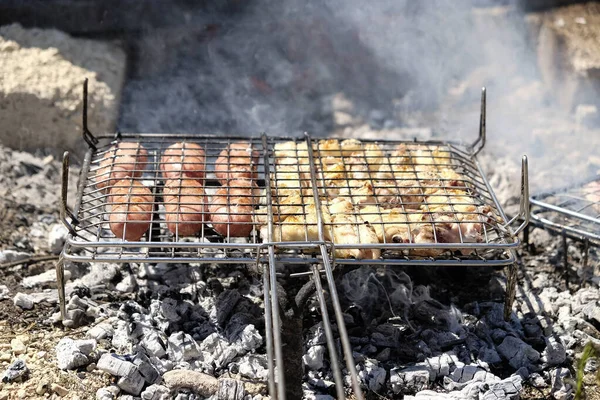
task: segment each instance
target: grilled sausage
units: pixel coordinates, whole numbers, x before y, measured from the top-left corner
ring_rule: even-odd
[[[225,187],[218,189],[216,193],[212,198],[209,210],[210,219],[214,230],[221,235],[227,237],[245,237],[249,235],[253,227],[253,216],[255,201],[254,192],[258,189],[253,189],[252,182],[247,187],[243,187],[247,181],[231,181],[231,187]]]
[[[110,211],[109,222],[110,228],[117,238],[130,241],[138,241],[145,233],[149,229],[152,217],[153,205],[153,196],[149,188],[137,181],[132,179],[124,179],[116,182],[109,192],[108,200],[110,204]]]
[[[99,189],[114,185],[117,181],[128,178],[139,177],[146,167],[148,158],[148,152],[140,143],[134,142],[120,142],[108,150],[101,161],[95,175],[96,187]]]
[[[257,170],[259,155],[258,151],[254,150],[251,144],[246,142],[231,143],[220,153],[215,164],[215,173],[217,178],[222,185],[226,185],[228,181],[237,180],[251,180],[257,178]]]
[[[169,231],[179,236],[192,236],[201,231],[204,222],[207,205],[207,201],[202,184],[195,180],[187,179],[175,179],[166,182],[163,191],[167,225]]]
[[[201,181],[205,176],[205,153],[201,146],[195,143],[180,142],[172,145],[167,148],[162,155],[160,168],[165,179],[191,178]]]

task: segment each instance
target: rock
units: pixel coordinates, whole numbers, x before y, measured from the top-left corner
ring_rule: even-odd
[[[96,343],[94,339],[86,340],[78,340],[76,341],[70,338],[63,338],[58,343],[55,348],[57,360],[57,364],[60,369],[67,370],[73,369],[87,365],[90,361],[88,357],[92,351],[94,351],[96,347]]]
[[[312,370],[318,370],[323,368],[323,362],[325,351],[325,346],[318,345],[316,346],[311,346],[303,356],[302,360],[305,366]]]
[[[521,340],[513,336],[507,336],[497,348],[500,355],[509,362],[509,363],[514,369],[518,369],[522,367],[527,367],[540,359],[540,354],[534,349],[532,347]]]
[[[67,396],[69,394],[69,390],[66,388],[62,386],[55,383],[52,383],[50,387],[51,391],[55,393],[61,397]]]
[[[2,378],[2,382],[7,383],[21,381],[27,378],[29,374],[29,370],[24,360],[18,359],[13,363],[11,364],[5,372]]]
[[[28,310],[33,309],[34,305],[33,298],[32,300],[31,296],[20,292],[15,295],[15,296],[13,300],[14,305],[23,309],[24,309]]]
[[[51,253],[55,254],[59,254],[62,250],[64,246],[68,233],[67,228],[62,224],[55,224],[51,227],[48,239],[48,247]]]
[[[17,24],[2,26],[0,30],[0,70],[4,72],[5,84],[0,91],[0,120],[4,121],[0,129],[0,141],[6,146],[19,149],[53,148],[80,152],[86,148],[81,133],[82,81],[87,77],[90,81],[89,99],[91,106],[88,115],[90,128],[99,132],[113,131],[118,113],[118,103],[125,70],[125,53],[114,43],[75,38],[56,30],[26,29]]]
[[[27,349],[26,345],[24,344],[22,340],[18,338],[15,338],[11,340],[11,347],[12,351],[15,355],[19,355],[25,353]]]

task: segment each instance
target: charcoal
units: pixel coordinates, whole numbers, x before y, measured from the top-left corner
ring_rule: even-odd
[[[566,400],[570,398],[572,394],[573,390],[572,386],[568,383],[566,381],[570,379],[571,375],[569,370],[565,368],[557,368],[550,371],[549,375],[550,375],[551,392],[554,399],[559,400]]]
[[[496,383],[489,385],[489,389],[482,394],[481,399],[484,400],[496,400],[501,399],[512,400],[516,400],[520,398],[520,393],[522,389],[522,378],[518,375],[515,375]]]
[[[159,372],[156,369],[145,354],[141,352],[138,352],[133,359],[133,363],[137,368],[140,374],[144,379],[147,383],[152,384],[156,383],[160,378]]]
[[[394,368],[390,371],[390,381],[393,392],[398,394],[405,390],[412,392],[421,391],[427,389],[429,386],[430,375],[428,369],[422,366],[415,366],[411,367],[408,367],[401,370]]]
[[[58,254],[62,251],[68,232],[67,228],[62,224],[55,224],[51,227],[48,239],[48,247],[53,254]]]
[[[267,361],[265,356],[261,355],[247,355],[238,360],[238,365],[239,373],[243,376],[249,379],[254,380],[265,380],[268,375],[268,366]]]
[[[506,359],[513,368],[517,369],[521,367],[527,367],[540,359],[540,354],[534,349],[520,339],[513,336],[507,336],[497,348],[499,354]]]
[[[218,387],[217,396],[218,398],[236,400],[243,400],[246,393],[243,382],[232,379],[223,378],[218,380]]]
[[[97,368],[110,374],[115,376],[124,377],[134,375],[138,370],[136,366],[132,362],[128,361],[123,357],[118,356],[114,354],[104,353],[100,358],[97,363]]]
[[[101,323],[96,325],[90,329],[86,332],[86,336],[87,336],[96,340],[104,339],[113,337],[114,329],[111,324],[107,323]]]
[[[24,360],[18,359],[7,368],[2,377],[2,383],[18,382],[27,379],[29,375],[29,370]]]
[[[226,290],[217,297],[214,310],[211,316],[211,320],[215,321],[217,325],[223,327],[225,323],[229,318],[233,310],[241,297],[240,293],[236,290]]]
[[[201,357],[202,353],[200,347],[196,341],[189,335],[180,331],[172,334],[168,340],[168,353],[171,359],[178,361],[186,361]]]
[[[160,385],[155,384],[147,387],[141,394],[141,398],[144,400],[165,400],[169,398],[170,391],[167,387]]]
[[[125,376],[121,376],[117,382],[117,386],[122,390],[127,393],[134,394],[132,395],[138,396],[140,393],[145,383],[144,379],[137,370],[132,373]]]
[[[566,358],[566,350],[563,342],[560,337],[554,335],[547,338],[544,338],[546,342],[546,346],[541,356],[541,361],[549,366],[554,366],[559,365],[565,362]]]
[[[367,360],[364,364],[364,367],[359,370],[358,375],[362,382],[368,387],[370,391],[379,392],[384,386],[387,373],[385,369],[379,366],[376,361]]]

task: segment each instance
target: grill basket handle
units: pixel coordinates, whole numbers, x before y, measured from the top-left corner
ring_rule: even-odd
[[[69,210],[67,206],[67,202],[69,179],[69,152],[65,151],[63,155],[62,170],[62,176],[61,199],[60,218],[65,227],[68,229],[71,235],[75,236],[76,232],[72,225],[78,223],[78,221],[74,214]],[[67,220],[67,216],[71,219],[72,223]]]
[[[521,178],[520,201],[520,208],[519,213],[510,220],[505,226],[509,226],[513,224],[516,220],[521,219],[524,221],[514,230],[514,234],[517,235],[525,229],[529,223],[530,219],[530,208],[529,191],[528,168],[528,159],[525,154],[522,158]]]

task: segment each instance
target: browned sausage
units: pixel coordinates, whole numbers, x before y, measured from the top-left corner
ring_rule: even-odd
[[[258,151],[254,150],[251,144],[246,142],[240,142],[231,144],[220,153],[215,164],[215,173],[217,178],[222,185],[226,185],[229,180],[251,180],[257,178],[257,170],[259,154]]]
[[[149,228],[152,219],[153,203],[153,196],[149,188],[137,181],[130,179],[124,179],[116,182],[110,190],[108,200],[110,204],[110,210],[109,223],[111,231],[119,238],[130,241],[138,241],[145,233]]]
[[[201,146],[195,143],[180,142],[172,145],[167,148],[162,155],[160,168],[165,179],[190,178],[201,180],[205,177],[205,153]]]
[[[204,222],[206,218],[207,201],[202,184],[195,180],[187,179],[176,179],[167,181],[163,190],[167,225],[169,231],[180,236],[192,236],[201,231]]]
[[[111,147],[104,155],[95,174],[96,188],[101,189],[113,185],[118,181],[130,177],[139,177],[146,167],[148,158],[148,152],[140,143],[134,142],[121,142],[116,145]]]
[[[252,219],[254,208],[254,203],[253,199],[250,195],[250,189],[220,188],[212,198],[209,208],[210,219],[214,230],[221,235],[227,237],[245,237],[249,235],[253,228]]]

